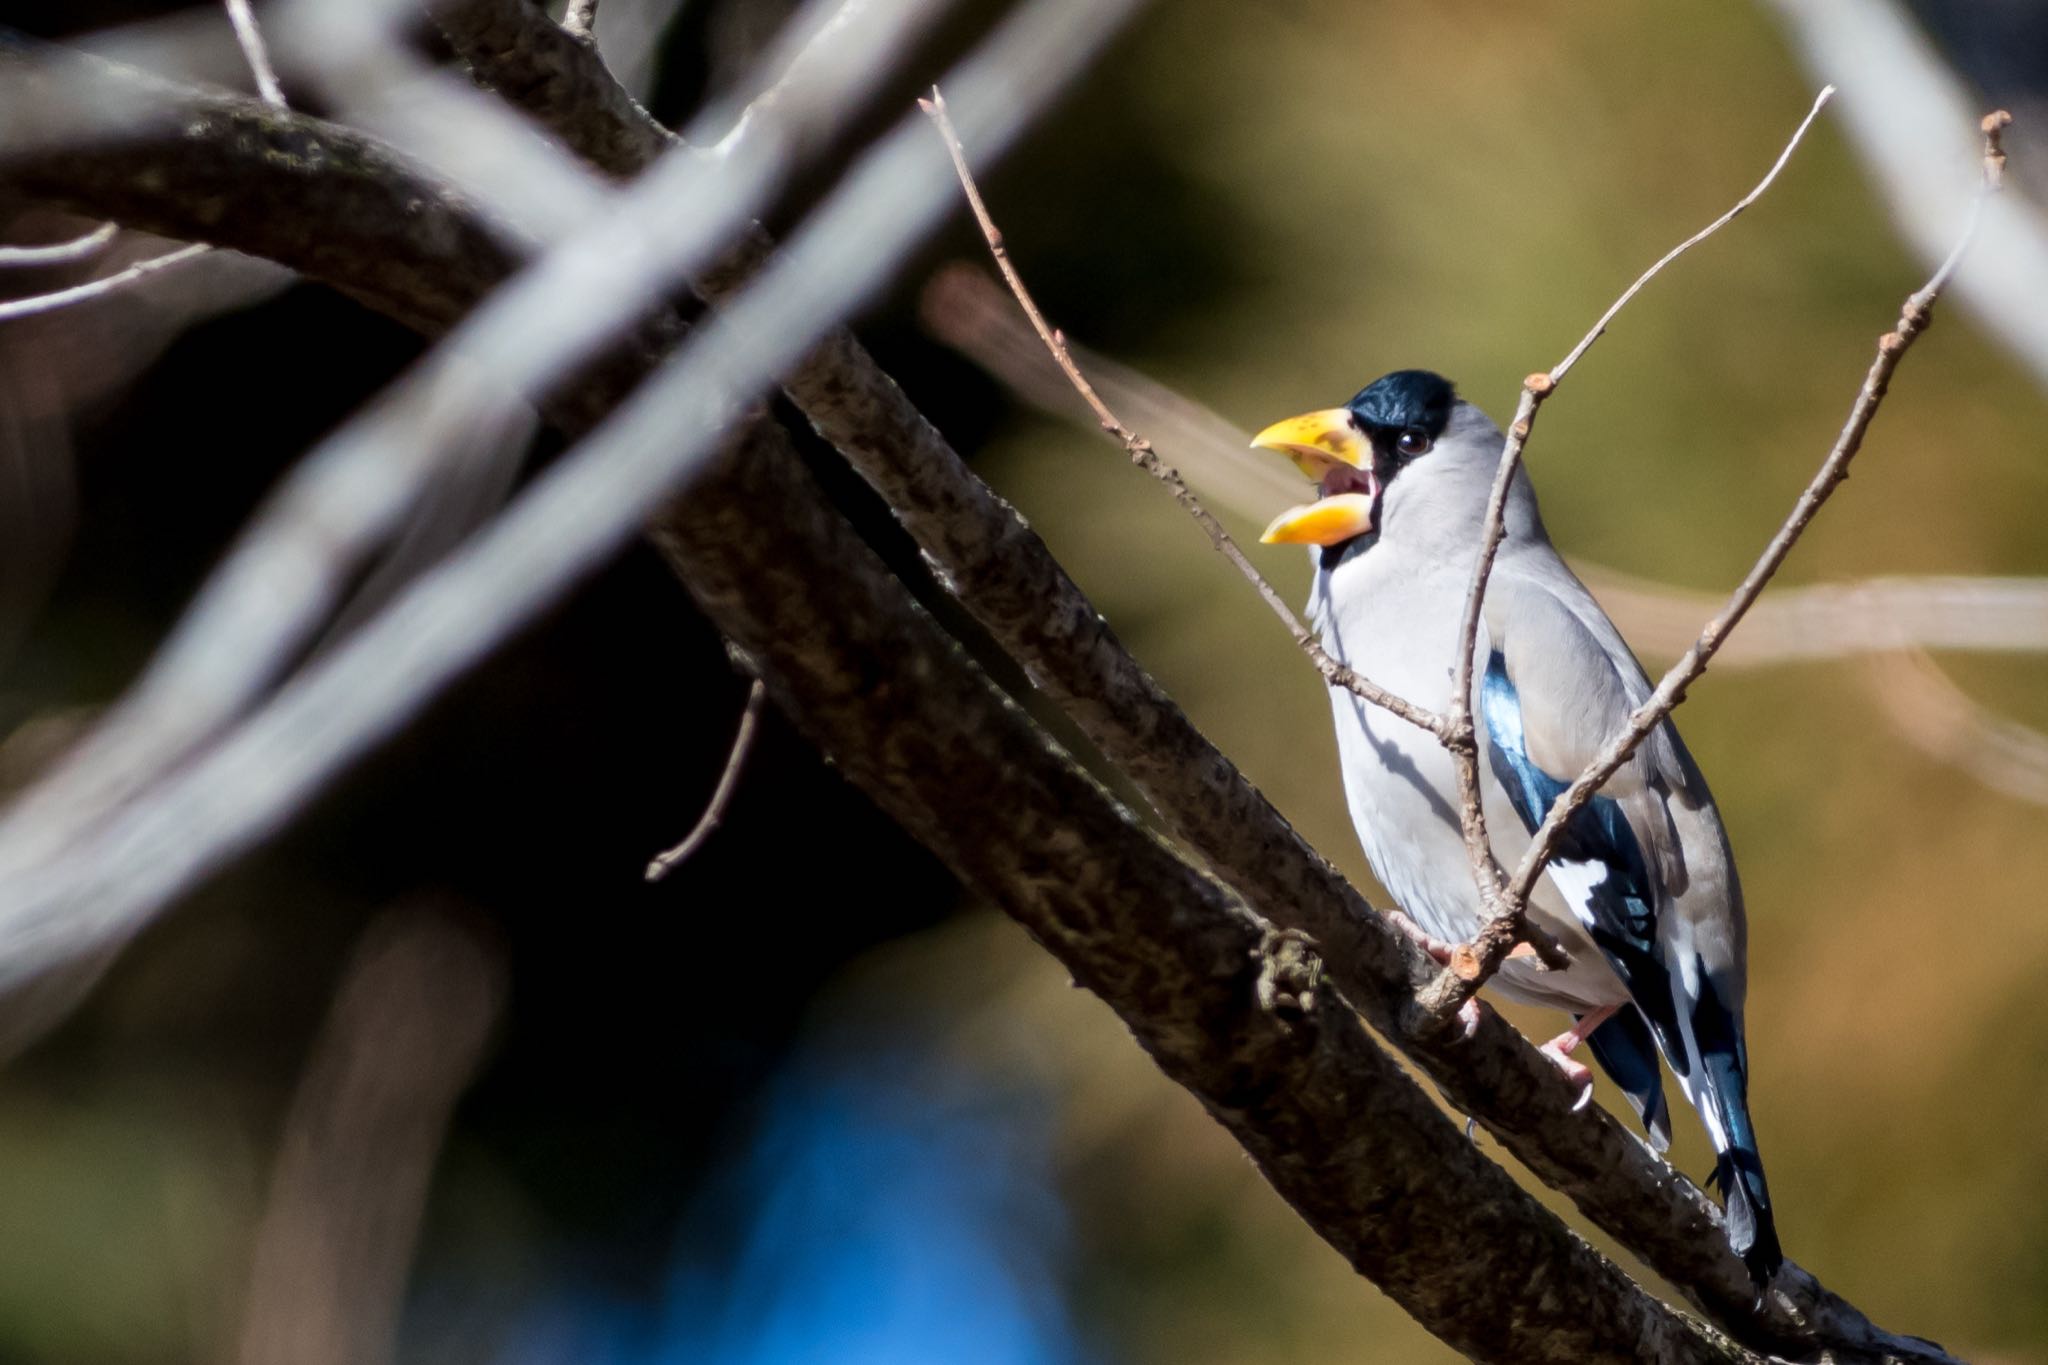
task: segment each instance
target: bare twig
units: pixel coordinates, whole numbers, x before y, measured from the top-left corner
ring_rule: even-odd
[[[1861,671],[1865,682],[1900,734],[1931,758],[1957,767],[1987,787],[2035,805],[2048,806],[2048,736],[1986,708],[1968,695],[1923,650],[1911,649],[1867,658]]]
[[[1902,0],[1771,0],[1793,47],[1815,79],[1841,79],[1843,88],[1837,111],[1839,133],[1862,165],[1899,235],[1928,269],[1946,257],[1957,235],[1957,206],[1968,183],[1969,129],[1978,101]],[[2048,387],[2048,283],[2048,211],[2019,188],[1987,205],[1969,260],[1945,292],[1954,306],[1961,307],[2031,374],[2037,386]]]
[[[118,224],[108,222],[86,234],[63,242],[36,246],[0,246],[0,268],[31,268],[73,263],[90,258],[109,245],[118,230]]]
[[[1633,711],[1624,727],[1555,802],[1532,839],[1502,898],[1501,910],[1470,944],[1473,974],[1446,970],[1425,994],[1425,1004],[1434,1011],[1452,1012],[1504,961],[1515,940],[1513,923],[1561,838],[1564,827],[1672,711],[1773,576],[1822,505],[1843,480],[1886,393],[1902,356],[1931,321],[1931,308],[1971,240],[1980,215],[1974,210],[1958,242],[1927,284],[1906,299],[1896,326],[1879,339],[1877,352],[1846,421],[1828,455],[1752,569],[1683,657],[1666,673],[1651,696]],[[2003,154],[1999,139],[2011,116],[2001,111],[1984,117],[1983,182],[1976,199],[1978,206],[2002,184]]]
[[[137,262],[112,275],[67,288],[33,296],[0,302],[0,322],[46,313],[116,292],[129,285],[165,270],[198,258],[211,249],[203,244],[191,244],[160,255]]]
[[[265,41],[248,0],[224,0],[225,8],[238,43],[248,64],[261,98],[268,104],[280,109],[288,107]]]
[[[1666,266],[1732,221],[1769,188],[1834,90],[1825,87],[1764,177],[1725,213],[1663,255],[1616,299],[1561,362],[1549,372],[1529,375],[1524,381],[1490,492],[1479,549],[1461,619],[1443,742],[1452,755],[1458,780],[1460,825],[1482,907],[1488,920],[1479,937],[1490,949],[1476,953],[1467,945],[1455,950],[1444,979],[1466,983],[1462,990],[1443,992],[1464,999],[1490,976],[1516,942],[1526,939],[1526,888],[1517,896],[1493,851],[1483,808],[1472,702],[1474,659],[1487,584],[1505,534],[1505,507],[1539,408],[1624,307]]]
[[[481,1065],[503,1007],[507,969],[501,949],[470,932],[451,911],[421,906],[391,911],[372,923],[343,977],[288,1111],[255,1244],[236,1360],[247,1365],[373,1365],[393,1358],[399,1315],[431,1179],[454,1107]]]
[[[1726,226],[1753,204],[1766,192],[1789,161],[1817,116],[1837,92],[1833,85],[1826,85],[1819,93],[1809,111],[1787,142],[1777,159],[1755,187],[1718,218],[1668,251],[1623,292],[1565,358],[1547,374],[1553,386],[1558,384],[1602,335],[1613,320],[1653,278],[1679,257]]]
[[[570,0],[561,24],[564,31],[574,36],[588,40],[593,38],[599,0]]]
[[[712,795],[697,823],[682,840],[650,861],[645,870],[646,881],[658,881],[697,851],[720,825],[736,788],[754,740],[765,695],[763,683],[756,678],[751,685],[728,757]]]
[[[1202,528],[1219,552],[1249,581],[1330,684],[1343,687],[1440,738],[1445,734],[1443,718],[1378,686],[1333,658],[1244,554],[1218,520],[1204,508],[1178,472],[1159,458],[1151,443],[1121,421],[1105,404],[1073,359],[1062,333],[1048,324],[1008,256],[1001,233],[989,213],[967,163],[964,148],[947,115],[944,99],[935,86],[931,99],[919,103],[934,122],[946,144],[971,209],[1005,281],[1062,372],[1098,418],[1103,429],[1122,444],[1133,462],[1162,482]]]

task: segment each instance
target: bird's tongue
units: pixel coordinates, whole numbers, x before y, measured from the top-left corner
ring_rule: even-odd
[[[1373,470],[1335,465],[1322,479],[1323,495],[1315,502],[1291,508],[1275,519],[1260,538],[1265,543],[1337,544],[1374,529],[1381,486]]]

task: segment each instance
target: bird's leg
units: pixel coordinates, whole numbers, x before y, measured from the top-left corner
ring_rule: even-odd
[[[1382,913],[1392,926],[1441,966],[1449,966],[1454,946],[1430,935],[1405,912],[1391,908]],[[1462,1039],[1469,1040],[1478,1029],[1480,1021],[1479,1001],[1475,997],[1464,1002],[1457,1014]]]
[[[1430,935],[1406,913],[1397,909],[1389,909],[1383,912],[1385,919],[1396,929],[1440,965],[1448,965],[1453,946]]]
[[[1594,1075],[1590,1069],[1571,1058],[1571,1053],[1618,1010],[1619,1004],[1609,1004],[1578,1018],[1572,1027],[1541,1046],[1540,1050],[1564,1071],[1567,1079],[1584,1088],[1573,1107],[1575,1112],[1585,1107],[1592,1097],[1594,1086]]]

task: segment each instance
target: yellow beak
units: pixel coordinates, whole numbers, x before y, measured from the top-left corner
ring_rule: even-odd
[[[1376,486],[1371,449],[1347,408],[1316,411],[1276,423],[1258,432],[1251,445],[1287,455],[1306,477],[1320,484],[1340,465],[1363,474],[1367,492],[1337,492],[1279,514],[1261,536],[1262,543],[1336,544],[1373,529]]]
[[[1294,543],[1318,545],[1338,544],[1373,529],[1374,516],[1373,497],[1359,493],[1345,493],[1323,497],[1315,502],[1298,506],[1280,514],[1261,535],[1261,543]]]
[[[1253,437],[1252,446],[1287,454],[1308,478],[1319,482],[1333,463],[1341,463],[1356,469],[1370,468],[1371,452],[1348,409],[1337,408],[1308,413],[1270,425]]]

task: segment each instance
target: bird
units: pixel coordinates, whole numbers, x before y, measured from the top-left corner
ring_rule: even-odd
[[[1524,951],[1509,958],[1489,985],[1506,999],[1568,1011],[1574,1023],[1543,1048],[1591,1098],[1592,1073],[1570,1055],[1582,1041],[1628,1099],[1656,1151],[1668,1150],[1671,1134],[1659,1054],[1712,1139],[1729,1240],[1761,1293],[1784,1260],[1747,1097],[1745,908],[1728,837],[1702,773],[1667,716],[1573,819],[1530,897],[1528,916],[1566,949],[1570,966],[1553,971]],[[1311,546],[1315,567],[1309,612],[1326,651],[1366,679],[1440,716],[1449,708],[1463,617],[1504,439],[1498,426],[1438,373],[1404,369],[1374,380],[1344,405],[1280,421],[1257,433],[1252,446],[1286,455],[1319,489],[1316,499],[1276,516],[1262,540]],[[1485,591],[1471,674],[1483,809],[1496,858],[1515,867],[1552,805],[1653,689],[1616,626],[1551,544],[1526,469],[1516,470],[1505,502],[1505,533]],[[1440,959],[1479,930],[1484,917],[1461,827],[1455,761],[1435,736],[1343,687],[1330,688],[1348,812],[1376,876],[1395,902],[1394,923]]]

